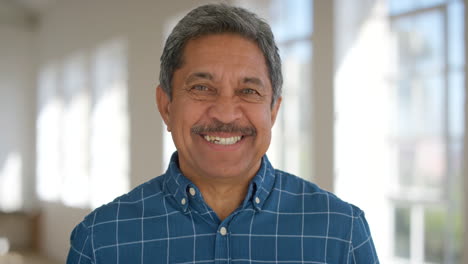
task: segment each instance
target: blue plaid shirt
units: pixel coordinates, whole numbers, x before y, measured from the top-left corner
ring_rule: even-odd
[[[334,195],[319,188],[315,185],[302,179],[273,168],[265,155],[260,169],[249,185],[248,193],[242,205],[222,222],[204,201],[199,189],[181,173],[178,167],[178,157],[175,153],[165,174],[137,187],[132,191],[95,210],[76,226],[71,235],[71,246],[67,260],[67,264],[90,263],[119,263],[124,264],[147,263],[279,263],[379,263],[364,213],[358,208],[339,199]]]

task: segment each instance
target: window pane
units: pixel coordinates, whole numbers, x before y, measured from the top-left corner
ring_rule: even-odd
[[[441,208],[427,208],[425,212],[425,261],[438,263],[442,263],[444,258],[444,229],[446,218],[445,220],[446,211]]]
[[[436,72],[441,72],[444,64],[444,24],[443,13],[438,11],[432,11],[408,17],[403,17],[395,19],[392,25],[397,39],[398,68],[401,74],[404,72],[410,76],[415,72],[421,72],[425,71]]]
[[[450,224],[449,222],[448,225],[452,236],[453,242],[452,241],[453,248],[448,249],[450,250],[450,254],[454,255],[450,257],[453,259],[453,263],[461,263],[462,257],[463,247],[464,239],[463,241],[464,228],[464,224],[462,220],[463,218],[462,214],[462,210],[458,209],[459,210],[456,210],[454,215],[453,220]]]
[[[435,76],[433,77],[424,79],[416,77],[409,80],[402,80],[398,86],[396,111],[397,113],[396,135],[398,139],[399,147],[398,165],[399,171],[399,184],[405,186],[432,187],[442,187],[446,178],[447,172],[445,144],[445,121],[444,84],[441,77]]]
[[[452,185],[453,191],[451,194],[453,196],[457,203],[460,203],[463,199],[462,187],[461,184],[457,184],[462,180],[463,174],[462,175],[463,169],[463,139],[459,138],[454,140],[451,142],[449,152],[450,150],[449,157],[452,167],[452,175],[454,187]]]
[[[313,12],[312,8],[313,1],[309,0],[291,0],[287,1],[277,0],[273,0],[270,7],[271,11],[271,24],[277,41],[281,42],[293,39],[309,37],[312,33],[313,26],[312,13]]]
[[[390,0],[389,3],[389,9],[391,14],[396,14],[405,12],[412,11],[422,8],[425,8],[437,5],[446,2],[446,0]]]
[[[410,256],[410,215],[410,208],[406,207],[395,207],[395,236],[394,245],[395,255],[399,257],[408,259]]]
[[[89,163],[89,143],[88,133],[89,131],[89,97],[87,80],[88,76],[86,69],[86,62],[84,54],[79,53],[70,57],[66,62],[64,66],[63,93],[64,108],[62,114],[62,133],[63,139],[61,148],[62,154],[63,177],[62,198],[65,205],[76,207],[84,207],[88,205],[89,199]]]
[[[128,117],[127,94],[127,43],[122,39],[117,39],[104,44],[97,49],[93,64],[94,72],[94,80],[93,98],[91,116],[91,133],[90,137],[91,151],[90,173],[92,189],[91,202],[92,207],[95,208],[110,201],[115,197],[128,192],[130,184],[128,171],[129,167]],[[109,182],[113,182],[110,187]]]
[[[452,209],[447,213],[446,220],[446,231],[447,233],[450,247],[447,247],[448,258],[450,259],[449,263],[461,263],[463,240],[463,227],[462,204],[464,192],[463,185],[459,183],[462,182],[463,154],[463,142],[462,138],[452,140],[450,147],[449,159],[452,167],[451,174],[452,180],[449,185],[448,198],[450,202],[449,208]]]
[[[464,20],[464,14],[463,1],[452,1],[448,6],[448,42],[449,66],[458,67],[462,67],[464,64],[464,40],[463,42],[464,30],[463,26]]]
[[[413,186],[417,187],[436,188],[443,188],[446,177],[446,162],[445,143],[438,138],[419,138],[417,141],[400,144],[398,159],[399,177],[399,184],[402,186],[409,187]]]
[[[397,103],[396,107],[397,115],[397,135],[401,137],[413,137],[429,135],[434,136],[443,136],[445,123],[444,116],[444,108],[445,88],[442,76],[425,77],[417,75],[409,78],[400,80],[397,90]]]
[[[62,184],[61,151],[60,143],[62,134],[60,133],[61,127],[61,114],[63,111],[63,102],[60,94],[59,77],[58,67],[54,64],[44,66],[39,73],[38,88],[38,107],[37,130],[37,191],[39,199],[47,201],[57,201],[60,197],[60,189]]]
[[[280,47],[283,64],[284,85],[283,86],[283,99],[277,122],[273,129],[273,141],[268,154],[274,163],[280,165],[277,167],[297,175],[311,175],[310,163],[311,157],[311,152],[310,119],[311,77],[312,43],[309,41],[296,42],[292,45],[284,46]]]
[[[396,39],[397,61],[396,65],[397,69],[396,104],[394,109],[397,121],[395,125],[399,148],[398,164],[399,172],[398,178],[401,186],[424,188],[444,188],[444,184],[447,178],[446,149],[445,139],[446,135],[446,89],[444,72],[445,62],[444,26],[443,13],[439,11],[429,11],[409,16],[394,18],[392,25]],[[404,1],[411,5],[419,6],[417,1]]]
[[[464,127],[464,115],[465,95],[464,82],[463,71],[455,71],[449,74],[449,90],[448,88],[449,104],[448,114],[449,122],[449,133],[452,137],[459,138],[463,137]]]

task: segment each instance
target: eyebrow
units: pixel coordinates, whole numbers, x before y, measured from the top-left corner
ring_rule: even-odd
[[[258,78],[254,77],[246,77],[245,79],[244,77],[243,83],[249,83],[263,87],[264,87],[264,83]]]
[[[189,83],[198,79],[202,79],[213,80],[213,76],[209,73],[205,72],[197,72],[190,74],[188,78],[186,79],[186,83]]]
[[[198,79],[203,79],[210,80],[210,81],[214,79],[213,75],[207,72],[197,72],[190,74],[188,78],[186,79],[186,83],[189,83],[194,81]],[[243,83],[246,84],[252,84],[263,87],[265,86],[261,79],[260,79],[256,77],[246,77],[243,79]]]

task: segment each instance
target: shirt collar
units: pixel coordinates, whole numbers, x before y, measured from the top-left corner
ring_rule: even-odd
[[[266,155],[263,155],[261,166],[257,173],[249,184],[247,196],[245,198],[242,207],[245,208],[250,202],[256,210],[260,211],[273,188],[275,177],[275,172]],[[181,207],[182,211],[186,212],[188,208],[189,202],[187,193],[190,188],[195,188],[198,194],[198,188],[188,179],[183,175],[179,168],[178,155],[177,150],[172,156],[167,170],[165,174],[164,185],[168,193],[172,195]]]
[[[254,177],[249,185],[248,193],[243,206],[245,206],[247,202],[251,202],[254,208],[258,210],[261,210],[266,200],[271,192],[272,191],[275,179],[275,173],[274,169],[265,154],[262,159],[262,163],[260,168],[257,173]]]
[[[182,211],[186,212],[188,208],[189,201],[187,195],[187,190],[192,183],[182,173],[179,168],[178,159],[178,154],[176,150],[172,156],[167,170],[165,174],[164,186],[168,193],[172,195],[181,207]]]

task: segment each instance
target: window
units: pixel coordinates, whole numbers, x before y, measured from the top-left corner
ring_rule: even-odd
[[[275,167],[302,177],[311,177],[312,171],[312,155],[311,116],[312,80],[311,76],[312,70],[313,48],[312,44],[313,22],[312,18],[313,8],[313,1],[306,0],[284,1],[275,0],[271,2],[270,11],[271,24],[282,60],[284,82],[283,87],[283,101],[273,131],[272,143],[268,152],[269,157]]]
[[[88,84],[87,83],[85,57],[83,53],[79,53],[69,57],[63,66],[63,78],[61,84],[61,98],[63,107],[60,114],[59,131],[59,135],[61,150],[60,149],[61,175],[62,187],[59,192],[65,204],[78,207],[86,205],[89,195],[88,185],[89,181],[88,170],[88,149],[89,127],[82,124],[89,124],[89,112],[90,108]]]
[[[463,1],[455,0],[402,1],[391,0],[352,4],[344,0],[338,0],[335,6],[336,35],[335,52],[335,105],[336,109],[335,136],[335,191],[340,197],[361,207],[366,213],[377,249],[382,263],[461,263],[462,226],[461,205],[462,200],[461,177],[464,123],[464,80]]]
[[[463,84],[464,66],[463,24],[464,18],[462,1],[403,1],[393,0],[389,1],[391,25],[394,41],[394,74],[391,78],[393,109],[393,119],[391,135],[391,146],[394,168],[390,195],[393,211],[393,255],[396,261],[407,263],[461,263],[462,232],[461,207],[462,191],[460,187],[463,143],[463,123],[464,88]]]
[[[126,46],[123,40],[115,40],[104,44],[96,49],[95,53],[89,56],[84,52],[78,52],[65,59],[63,63],[51,63],[43,67],[39,75],[38,95],[37,144],[37,192],[41,200],[63,203],[68,206],[85,208],[90,207],[95,208],[126,192],[129,188],[128,169],[128,139]]]

